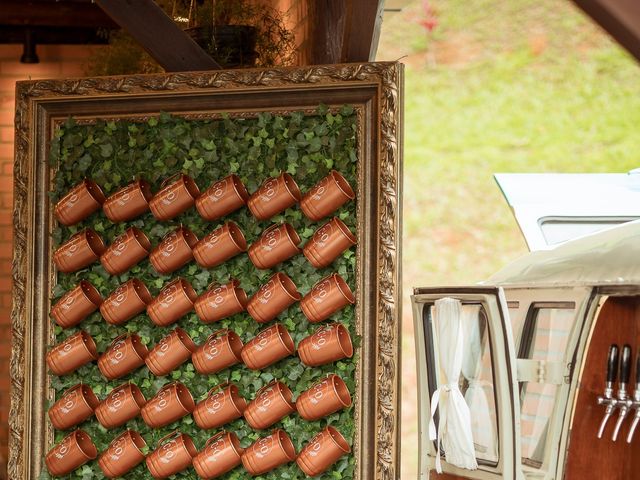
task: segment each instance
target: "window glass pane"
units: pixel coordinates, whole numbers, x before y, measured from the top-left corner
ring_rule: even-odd
[[[554,245],[585,235],[597,232],[604,229],[630,221],[638,219],[634,217],[624,217],[620,218],[612,217],[595,217],[591,218],[585,217],[567,217],[565,218],[558,217],[554,218],[544,218],[539,221],[540,226],[547,245]]]
[[[522,388],[521,401],[521,440],[523,463],[538,468],[542,465],[547,439],[549,423],[556,400],[557,386],[548,384],[534,383],[525,383]],[[576,312],[572,309],[540,308],[534,312],[534,330],[530,345],[529,354],[530,359],[550,361],[562,361],[565,355],[570,332]]]
[[[472,428],[476,457],[479,463],[496,465],[499,459],[499,450],[495,392],[491,352],[486,314],[481,305],[463,305],[463,313],[462,318],[464,337],[464,342],[462,370],[458,384],[471,412]],[[429,312],[434,358],[427,358],[428,362],[434,362],[436,374],[436,389],[444,380],[444,375],[440,368],[439,361],[439,346],[433,323],[433,306]]]

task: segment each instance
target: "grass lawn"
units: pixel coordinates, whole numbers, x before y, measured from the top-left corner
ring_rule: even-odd
[[[418,462],[416,395],[412,322],[409,299],[412,286],[474,283],[484,279],[511,260],[527,251],[515,221],[491,176],[498,172],[624,172],[640,166],[640,69],[637,63],[569,2],[553,0],[432,0],[439,26],[429,35],[417,22],[424,14],[419,0],[402,12],[384,20],[378,60],[390,60],[402,57],[406,67],[405,111],[404,256],[402,451],[402,479],[416,479]]]

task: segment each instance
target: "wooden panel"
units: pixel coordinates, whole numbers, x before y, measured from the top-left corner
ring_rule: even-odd
[[[634,364],[640,338],[640,297],[610,297],[600,311],[588,349],[584,371],[581,379],[567,455],[567,459],[564,480],[598,479],[617,480],[640,480],[640,456],[638,452],[640,445],[640,435],[636,435],[632,444],[626,444],[626,437],[630,423],[629,417],[625,420],[618,439],[615,443],[610,439],[617,419],[617,411],[609,421],[602,439],[597,439],[597,431],[604,414],[604,407],[597,405],[597,398],[604,390],[607,354],[610,344],[617,343],[621,349],[623,344],[628,343],[632,346]],[[632,368],[632,380],[636,372]]]
[[[0,25],[29,26],[81,27],[104,28],[116,28],[117,24],[97,6],[91,3],[83,3],[75,1],[65,1],[47,2],[16,0],[3,0],[0,4]]]
[[[439,474],[434,470],[433,470],[429,472],[429,479],[432,480],[464,480],[469,478],[471,477],[464,477],[445,473]],[[471,476],[472,472],[470,472]]]

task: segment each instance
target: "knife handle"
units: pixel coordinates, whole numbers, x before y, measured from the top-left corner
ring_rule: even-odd
[[[611,344],[609,350],[607,360],[607,364],[606,381],[609,383],[613,383],[616,381],[617,377],[619,359],[618,357],[619,349],[617,344]]]

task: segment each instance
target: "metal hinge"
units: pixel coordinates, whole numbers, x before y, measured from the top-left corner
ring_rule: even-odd
[[[518,382],[527,382],[551,384],[560,385],[565,383],[569,383],[569,365],[559,361],[552,361],[529,359],[517,359],[517,378]]]

